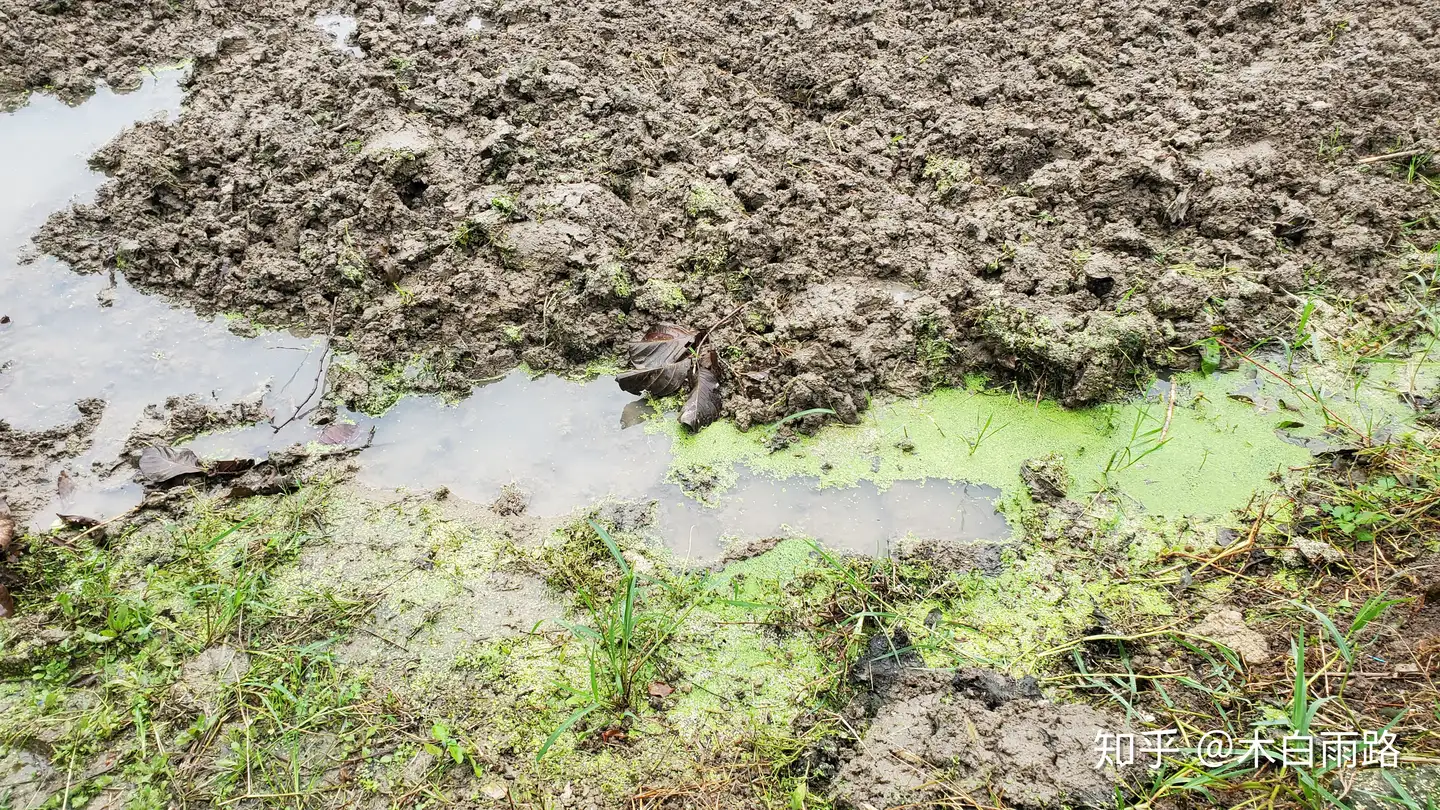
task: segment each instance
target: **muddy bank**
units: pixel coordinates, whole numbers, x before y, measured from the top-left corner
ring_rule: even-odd
[[[512,367],[570,368],[609,354],[659,319],[705,325],[743,303],[746,313],[716,336],[731,371],[724,408],[743,426],[815,406],[851,419],[872,392],[911,393],[979,369],[1072,403],[1093,401],[1130,386],[1137,368],[1197,364],[1196,341],[1226,330],[1239,342],[1293,336],[1308,289],[1353,301],[1358,313],[1404,324],[1409,313],[1400,286],[1437,238],[1433,170],[1423,155],[1362,163],[1365,156],[1427,148],[1436,125],[1416,112],[1437,106],[1437,12],[1404,4],[1134,6],[1119,2],[940,9],[900,1],[851,7],[809,2],[785,9],[459,2],[433,5],[367,4],[342,42],[313,23],[311,4],[273,4],[226,27],[224,14],[161,20],[150,34],[118,30],[97,69],[125,65],[143,46],[196,57],[189,102],[177,123],[141,124],[96,158],[114,178],[96,203],[53,218],[39,242],[84,272],[118,267],[136,286],[267,323],[334,333],[373,368],[409,368],[419,387],[466,390],[474,379]],[[96,11],[78,2],[41,19],[65,54],[68,32]],[[48,51],[35,64],[74,66]],[[11,65],[9,83],[36,83]]]

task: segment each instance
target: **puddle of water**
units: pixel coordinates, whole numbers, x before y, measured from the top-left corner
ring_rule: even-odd
[[[105,518],[137,502],[139,489],[128,483],[128,469],[111,479],[103,474],[147,405],[162,403],[167,395],[198,394],[223,405],[275,387],[267,400],[278,412],[307,392],[322,344],[277,333],[250,340],[229,333],[223,319],[201,320],[189,312],[137,293],[120,278],[114,286],[104,276],[78,276],[51,258],[20,265],[18,257],[48,215],[71,201],[89,200],[105,178],[88,169],[87,156],[139,119],[176,113],[183,99],[180,71],[165,71],[147,79],[140,89],[122,95],[103,88],[81,106],[70,107],[50,97],[35,96],[26,107],[0,116],[0,186],[9,192],[0,199],[0,310],[12,320],[0,330],[0,419],[23,431],[62,425],[78,418],[75,402],[92,396],[107,400],[106,410],[87,453],[62,465],[75,479],[78,491],[73,501],[53,503],[35,518],[35,529],[48,526],[56,510]]]
[[[350,44],[350,39],[358,29],[358,21],[352,16],[340,14],[329,13],[316,15],[313,22],[320,30],[333,38],[332,47],[336,50],[358,58],[364,56],[364,52],[360,47]]]
[[[492,502],[509,482],[527,493],[531,514],[561,516],[606,497],[657,501],[660,533],[678,555],[702,561],[720,556],[726,539],[798,535],[815,536],[835,547],[862,553],[886,553],[892,541],[908,533],[941,539],[996,540],[1009,536],[1008,525],[993,509],[999,490],[939,482],[901,481],[882,492],[867,481],[851,488],[819,488],[816,479],[795,478],[784,481],[746,474],[711,507],[703,506],[666,479],[672,457],[670,435],[646,431],[634,418],[636,400],[606,378],[581,383],[550,376],[533,379],[517,371],[452,406],[431,397],[403,399],[380,419],[352,416],[362,427],[376,427],[375,443],[360,454],[359,481],[382,489],[446,487],[458,497],[481,503]],[[188,445],[203,457],[262,456],[269,448],[313,437],[315,429],[303,426],[288,436],[260,427],[203,437]]]

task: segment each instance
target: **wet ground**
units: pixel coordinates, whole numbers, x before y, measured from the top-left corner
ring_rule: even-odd
[[[47,486],[64,470],[77,486],[63,498],[51,487],[48,504],[31,516],[34,529],[45,529],[58,511],[105,519],[136,505],[143,494],[129,465],[116,462],[143,411],[173,396],[195,395],[217,407],[258,397],[271,414],[270,422],[198,438],[189,445],[204,457],[254,456],[318,438],[321,429],[291,415],[310,404],[324,355],[324,338],[265,331],[253,338],[233,334],[225,316],[208,319],[132,290],[120,276],[80,275],[34,250],[28,238],[52,211],[92,195],[104,178],[87,168],[87,156],[136,120],[176,113],[183,99],[180,70],[155,74],[137,91],[120,95],[105,89],[75,108],[42,95],[0,121],[0,185],[15,191],[0,206],[0,300],[11,322],[0,328],[0,419],[21,431],[48,429],[75,420],[77,401],[97,397],[107,404],[87,450],[46,473]],[[361,482],[378,487],[415,490],[446,488],[463,498],[488,504],[510,483],[522,489],[533,514],[558,517],[607,497],[656,501],[662,534],[681,557],[710,560],[721,554],[722,538],[801,534],[833,538],[847,550],[883,554],[893,540],[908,533],[945,539],[1001,539],[1009,530],[992,505],[998,490],[939,482],[900,482],[882,492],[871,484],[821,489],[815,479],[776,480],[747,474],[712,506],[704,506],[667,478],[671,463],[671,436],[645,428],[648,408],[604,378],[583,382],[515,373],[480,388],[457,405],[431,397],[406,397],[381,417],[343,415],[377,431],[372,445],[359,454]],[[344,17],[317,20],[344,48],[348,34]]]

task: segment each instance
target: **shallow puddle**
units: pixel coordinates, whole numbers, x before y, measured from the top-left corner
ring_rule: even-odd
[[[580,383],[551,376],[536,378],[517,372],[477,389],[470,397],[454,406],[430,397],[403,399],[379,419],[350,415],[363,427],[376,427],[374,443],[359,455],[361,482],[384,489],[444,487],[460,498],[482,503],[493,501],[509,483],[525,492],[531,514],[559,517],[608,497],[656,501],[660,532],[678,556],[699,560],[715,559],[723,552],[724,539],[800,535],[822,538],[831,546],[861,553],[883,553],[904,534],[954,540],[994,540],[1008,536],[1008,526],[993,508],[999,490],[939,482],[899,481],[883,492],[868,482],[845,488],[820,488],[817,478],[780,479],[746,474],[718,496],[715,506],[702,505],[669,479],[673,440],[667,432],[648,431],[637,419],[638,402],[607,377]],[[265,426],[202,437],[189,445],[204,457],[261,456],[273,447],[313,438],[314,428],[300,425],[275,434]]]
[[[364,53],[361,48],[350,43],[350,39],[358,29],[358,21],[351,15],[333,14],[318,14],[314,19],[314,24],[323,32],[332,38],[332,47],[336,50],[354,57],[363,57]]]
[[[74,498],[38,513],[32,526],[48,526],[56,510],[105,518],[134,504],[140,495],[126,468],[113,477],[104,474],[147,405],[163,403],[167,396],[194,394],[220,405],[273,389],[266,402],[278,411],[305,392],[319,358],[320,343],[274,332],[249,340],[230,333],[223,318],[205,320],[134,291],[122,278],[77,275],[49,257],[22,264],[20,256],[33,250],[29,238],[50,213],[74,201],[90,199],[104,178],[88,169],[88,156],[135,121],[178,111],[183,95],[180,72],[171,70],[149,77],[140,89],[122,95],[103,88],[84,104],[72,108],[50,97],[35,95],[27,106],[0,117],[0,187],[8,191],[0,199],[0,314],[10,319],[0,329],[0,418],[19,431],[52,428],[78,419],[77,400],[99,397],[108,403],[87,452],[62,464],[78,484]]]

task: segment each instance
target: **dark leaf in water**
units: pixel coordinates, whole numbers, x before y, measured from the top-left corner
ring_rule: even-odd
[[[1276,424],[1277,429],[1286,430],[1304,427],[1304,423],[1293,420],[1282,420]]]
[[[206,466],[206,473],[213,475],[237,475],[252,469],[255,465],[255,461],[251,459],[232,459],[209,462]]]
[[[152,483],[162,483],[180,476],[204,472],[199,460],[193,451],[186,449],[177,449],[168,447],[150,446],[142,451],[139,461],[139,468],[142,475]]]
[[[11,321],[10,317],[7,315],[3,316],[0,316],[0,325],[9,324]]]
[[[89,529],[102,525],[100,520],[84,516],[75,515],[57,514],[57,516],[68,528],[83,529]]]
[[[67,502],[73,497],[75,490],[75,486],[71,477],[67,471],[61,471],[57,480],[57,495],[62,502]]]
[[[0,619],[12,617],[15,614],[16,608],[14,601],[7,587],[0,583]]]
[[[691,392],[680,414],[680,422],[692,431],[698,430],[718,419],[721,408],[721,400],[718,357],[713,349],[708,348],[703,350],[695,368],[691,383]]]
[[[360,432],[359,425],[348,423],[334,423],[325,428],[320,437],[320,443],[328,445],[343,445],[352,442]]]

